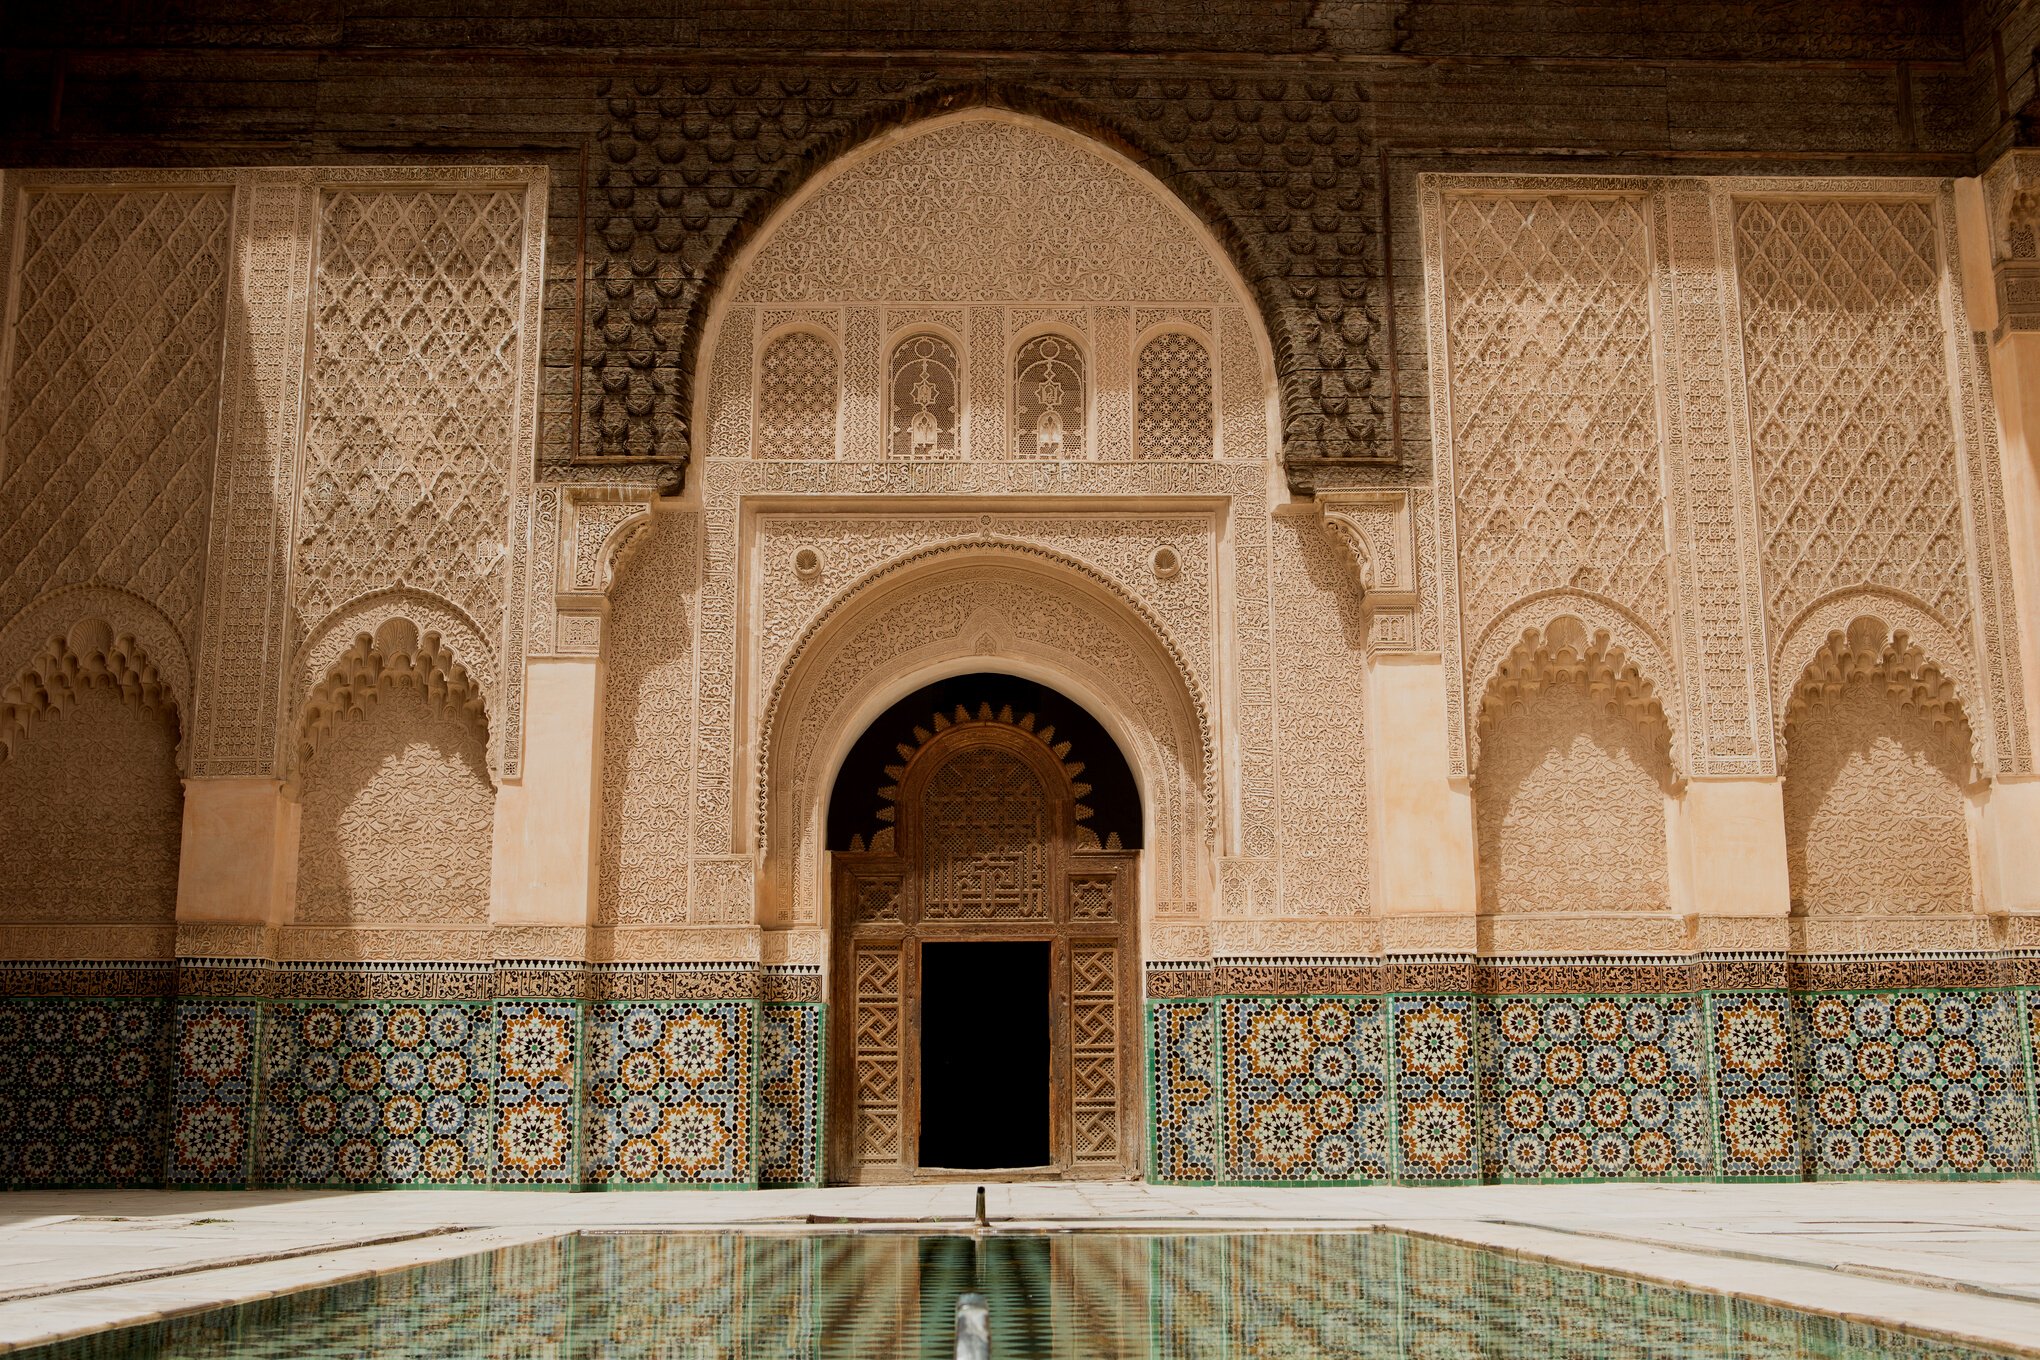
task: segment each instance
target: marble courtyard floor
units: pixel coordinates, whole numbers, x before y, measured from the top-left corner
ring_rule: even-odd
[[[1322,1189],[1182,1188],[1126,1183],[992,1184],[987,1200],[993,1230],[1330,1231],[1383,1226],[1550,1260],[2040,1353],[2040,1183],[1843,1183],[1748,1185],[1585,1185]],[[846,1231],[969,1230],[974,1187],[947,1185],[708,1193],[557,1193],[492,1190],[349,1192],[80,1191],[0,1193],[0,1350],[346,1280],[578,1230]]]

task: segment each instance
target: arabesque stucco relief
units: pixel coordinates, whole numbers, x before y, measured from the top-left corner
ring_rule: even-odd
[[[1391,1034],[1462,1044],[1428,1068],[1400,1057],[1369,1165],[1445,1180],[1542,1163],[1545,1146],[1482,1147],[1480,1095],[1457,1096],[1495,1045],[1559,1018],[1489,1003],[1482,990],[1659,997],[1636,1013],[1700,1036],[1725,995],[1931,986],[1980,996],[2040,949],[2032,771],[2027,516],[1993,364],[1992,307],[1964,276],[1971,236],[2018,275],[2036,214],[2019,173],[1982,186],[1938,180],[1421,174],[1414,182],[1431,463],[1376,467],[1313,500],[1290,490],[1275,450],[1281,381],[1257,279],[1147,169],[1062,126],[977,108],[887,132],[810,177],[718,278],[707,277],[687,483],[659,483],[649,461],[536,468],[548,172],[530,166],[9,173],[0,202],[7,282],[0,424],[0,959],[188,972],[150,984],[171,1028],[324,1001],[496,1005],[504,1044],[556,1042],[504,1109],[534,1147],[491,1164],[533,1181],[572,1182],[570,1119],[589,1118],[597,1180],[758,1181],[749,1119],[771,1117],[772,1160],[813,1175],[836,913],[826,821],[838,770],[877,716],[924,685],[990,671],[1049,687],[1098,720],[1139,784],[1136,948],[1182,1094],[1238,1076],[1194,1068],[1217,1025],[1289,1024],[1298,997],[1338,997],[1374,1055]],[[672,1025],[726,1045],[718,1163],[636,1162],[602,1108],[619,1042]],[[1214,1177],[1307,1158],[1217,1145],[1175,1151]],[[1680,1153],[1688,1170],[1733,1163],[1695,1103]],[[1739,1053],[1725,1027],[1692,1044]]]

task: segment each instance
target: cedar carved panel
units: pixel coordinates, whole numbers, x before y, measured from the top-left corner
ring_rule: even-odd
[[[935,942],[1046,941],[1050,946],[1050,1174],[1112,1176],[1135,1172],[1135,984],[1136,852],[1104,848],[1089,828],[1082,767],[1050,728],[985,707],[976,717],[961,708],[915,730],[919,745],[901,746],[901,764],[886,767],[886,827],[865,847],[833,855],[834,987],[838,1010],[850,1023],[836,1027],[831,1075],[830,1174],[839,1181],[884,1182],[978,1174],[919,1166],[922,945]]]

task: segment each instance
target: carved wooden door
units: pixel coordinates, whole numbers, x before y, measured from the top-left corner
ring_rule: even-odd
[[[832,866],[833,994],[829,1160],[832,1180],[867,1183],[923,1179],[960,1179],[983,1173],[923,1167],[921,1161],[921,985],[925,946],[955,942],[1044,942],[1049,950],[1049,1157],[1046,1165],[1019,1169],[1045,1175],[1111,1177],[1135,1172],[1136,1001],[1137,852],[1103,848],[1087,828],[1081,765],[1064,760],[1069,748],[1025,718],[959,711],[916,734],[920,744],[900,747],[902,764],[885,767],[891,827],[866,850],[836,853]]]

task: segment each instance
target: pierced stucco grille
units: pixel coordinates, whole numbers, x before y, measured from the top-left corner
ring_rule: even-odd
[[[777,337],[767,346],[762,360],[758,410],[758,458],[808,458],[832,456],[835,448],[838,387],[837,360],[833,344],[825,337],[809,331],[795,331]]]
[[[1209,458],[1213,453],[1213,419],[1212,366],[1208,350],[1192,336],[1173,331],[1155,337],[1140,349],[1137,367],[1137,454],[1143,458]]]
[[[1064,336],[1041,335],[1020,346],[1015,363],[1015,456],[1023,458],[1080,458],[1084,452],[1086,396],[1084,357],[1076,344]]]
[[[959,362],[954,348],[942,337],[928,333],[910,336],[894,348],[889,369],[890,421],[889,448],[895,458],[937,458],[958,456]]]

